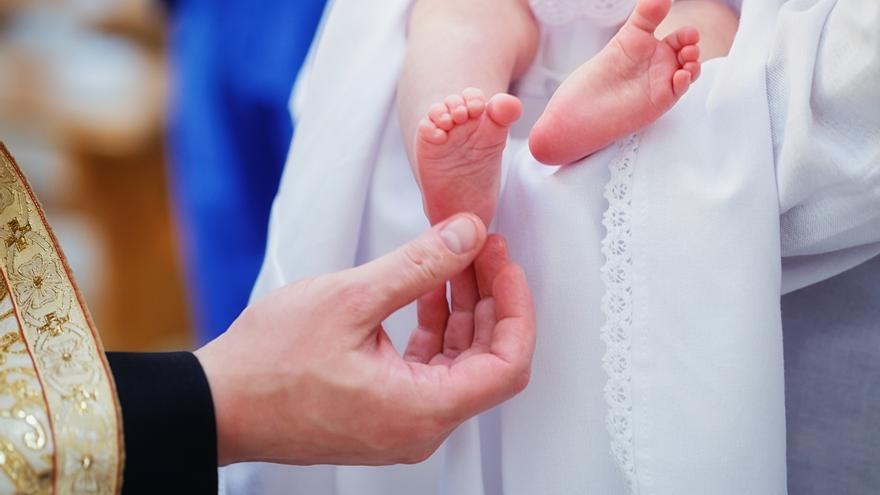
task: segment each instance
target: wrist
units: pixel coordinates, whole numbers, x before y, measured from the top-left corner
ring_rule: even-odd
[[[217,365],[217,360],[212,347],[213,342],[197,350],[193,353],[198,360],[207,378],[214,406],[217,443],[218,465],[223,466],[243,460],[242,451],[235,428],[236,394],[230,391],[235,378],[222,376],[222,367]]]

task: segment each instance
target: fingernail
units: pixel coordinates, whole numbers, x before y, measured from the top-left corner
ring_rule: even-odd
[[[439,234],[446,247],[455,254],[462,254],[470,251],[474,249],[476,245],[478,236],[478,231],[476,226],[472,220],[466,216],[462,216],[450,222],[441,230]]]

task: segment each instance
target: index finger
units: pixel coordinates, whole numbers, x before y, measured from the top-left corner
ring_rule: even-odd
[[[453,411],[456,418],[467,418],[497,405],[522,391],[529,381],[532,357],[535,346],[535,315],[530,294],[522,268],[509,261],[500,271],[493,282],[493,292],[498,320],[489,347],[489,351],[467,355],[453,363],[448,369],[448,380],[442,382],[441,389],[432,396]]]
[[[490,346],[490,352],[515,367],[528,369],[531,365],[531,361],[535,346],[536,336],[536,317],[531,295],[524,271],[516,263],[508,262],[498,273],[492,285],[492,293],[495,303],[497,322]]]
[[[503,268],[510,263],[506,243],[503,237],[497,234],[492,234],[487,239],[482,250],[474,262],[479,293],[481,298],[491,297],[493,288],[494,281]]]

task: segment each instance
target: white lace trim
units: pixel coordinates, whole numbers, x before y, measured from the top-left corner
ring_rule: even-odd
[[[634,441],[632,427],[631,369],[631,330],[633,322],[632,305],[632,255],[629,248],[631,233],[629,217],[632,203],[631,192],[633,173],[639,142],[638,134],[634,134],[619,143],[619,153],[609,165],[610,179],[606,186],[604,195],[609,204],[602,220],[607,232],[602,244],[602,252],[605,257],[605,263],[601,270],[601,277],[605,286],[602,307],[606,321],[601,331],[601,339],[606,343],[606,352],[603,359],[603,368],[609,377],[604,391],[608,409],[606,423],[611,439],[611,451],[623,473],[630,494],[638,494],[638,488],[634,458]]]
[[[578,19],[587,19],[600,26],[611,26],[623,22],[636,3],[635,0],[528,0],[533,12],[538,20],[544,24],[551,26],[561,26]]]

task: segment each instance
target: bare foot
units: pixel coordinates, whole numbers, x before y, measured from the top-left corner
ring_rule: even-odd
[[[487,103],[482,91],[470,87],[459,94],[448,96],[443,103],[434,104],[430,109],[427,117],[420,122],[415,145],[417,168],[427,216],[433,224],[459,212],[466,211],[477,213],[488,226],[494,214],[499,188],[501,157],[507,141],[509,128],[521,115],[521,102],[509,94],[496,94]]]
[[[565,164],[578,160],[608,145],[614,141],[653,122],[669,109],[686,91],[690,85],[699,75],[699,32],[693,27],[682,28],[661,40],[655,39],[654,31],[670,10],[672,0],[640,0],[629,18],[605,48],[579,68],[563,82],[551,99],[545,111],[533,128],[529,137],[530,148],[536,159],[545,164]]]

